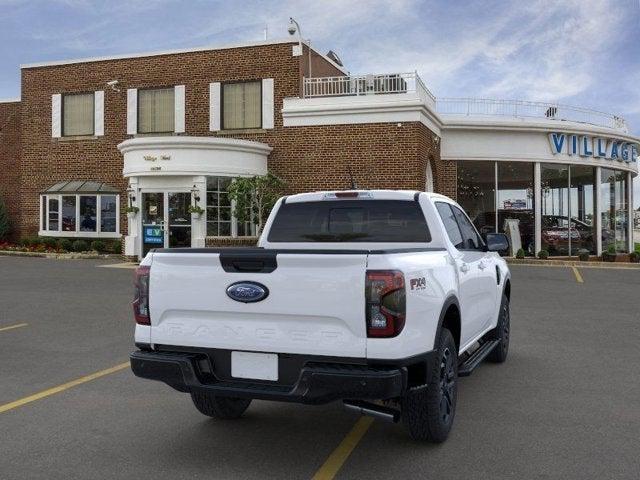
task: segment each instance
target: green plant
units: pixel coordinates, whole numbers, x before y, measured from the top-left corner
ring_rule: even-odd
[[[583,249],[579,249],[577,253],[580,261],[588,261],[590,256],[590,254],[589,250]]]
[[[122,243],[120,240],[116,240],[111,243],[111,251],[116,254],[120,254],[122,250]]]
[[[106,247],[104,241],[100,240],[95,240],[91,242],[91,249],[95,251],[101,252],[105,251]]]
[[[516,253],[516,258],[519,259],[524,259],[525,257],[525,252],[523,248],[520,248]]]
[[[538,258],[543,260],[548,258],[549,257],[549,253],[548,251],[543,249],[544,250],[540,250],[537,255]]]
[[[631,252],[629,256],[630,262],[635,263],[640,263],[640,252],[636,251],[632,252]]]
[[[125,208],[125,212],[128,213],[134,213],[134,214],[139,212],[139,207],[135,206],[128,206]]]
[[[58,248],[62,250],[64,250],[68,252],[72,250],[73,246],[71,240],[70,240],[66,238],[63,238],[58,241]]]
[[[205,211],[200,206],[194,205],[190,205],[188,208],[188,213],[192,214],[196,214],[200,215],[204,213]]]
[[[278,198],[282,195],[285,184],[281,179],[270,173],[266,175],[250,177],[237,177],[233,180],[228,188],[228,195],[235,205],[233,214],[240,223],[251,222],[257,226],[257,235],[260,235],[265,222],[270,212]]]
[[[611,254],[616,255],[616,247],[614,244],[610,244],[607,248],[607,254]]]
[[[49,237],[38,237],[38,243],[43,245],[48,248],[54,249],[57,248],[58,244],[57,240],[55,238]]]
[[[4,201],[0,196],[0,240],[6,239],[9,234],[11,230],[11,226],[6,207]]]
[[[24,237],[19,241],[20,245],[24,247],[29,247],[37,245],[38,241],[36,237],[30,236],[26,237]]]
[[[83,252],[87,251],[89,247],[86,241],[84,240],[75,240],[72,245],[73,250],[76,252]]]

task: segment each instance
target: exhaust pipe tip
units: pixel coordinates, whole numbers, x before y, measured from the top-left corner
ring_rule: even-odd
[[[346,400],[343,402],[346,409],[360,414],[370,416],[385,421],[394,423],[398,423],[400,419],[400,411],[389,407],[378,405],[374,403],[362,401],[352,401]]]

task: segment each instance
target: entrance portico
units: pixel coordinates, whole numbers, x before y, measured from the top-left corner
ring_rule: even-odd
[[[183,246],[204,247],[207,233],[207,177],[229,177],[263,175],[267,173],[267,158],[272,149],[269,145],[252,141],[215,137],[168,136],[164,137],[140,137],[122,142],[118,147],[124,158],[123,176],[129,179],[127,206],[136,207],[139,211],[128,213],[128,234],[125,238],[125,255],[142,258],[150,248]],[[202,208],[204,214],[190,214],[188,208],[192,205]]]

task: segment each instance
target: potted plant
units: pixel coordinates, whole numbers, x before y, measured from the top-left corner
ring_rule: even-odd
[[[615,245],[612,244],[608,246],[607,251],[603,253],[602,257],[603,261],[614,262],[616,261],[617,255],[616,249]]]
[[[549,254],[549,252],[548,251],[543,249],[538,252],[538,259],[545,260],[548,258]]]
[[[193,216],[196,218],[200,218],[203,213],[204,213],[204,209],[197,205],[190,205],[188,208],[188,212]]]
[[[578,257],[580,261],[589,261],[590,254],[589,250],[585,249],[579,249],[577,253],[578,253]]]
[[[519,259],[524,259],[525,257],[525,252],[523,248],[520,248],[516,253],[516,258]]]
[[[127,214],[128,218],[134,218],[139,211],[139,207],[135,206],[129,206],[127,207],[126,207],[125,211]]]

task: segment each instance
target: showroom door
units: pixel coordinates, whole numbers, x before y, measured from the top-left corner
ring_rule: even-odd
[[[165,246],[165,192],[146,192],[142,194],[142,258],[153,248],[161,248]]]
[[[191,247],[191,215],[188,210],[191,200],[191,194],[187,192],[143,192],[142,197],[142,227],[143,257],[153,248]]]
[[[167,221],[168,227],[168,248],[181,247],[191,247],[191,215],[188,210],[191,203],[191,193],[183,192],[173,192],[167,194],[168,198],[168,217]]]

